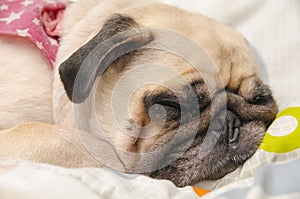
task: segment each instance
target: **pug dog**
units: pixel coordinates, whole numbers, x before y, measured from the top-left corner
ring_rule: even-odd
[[[180,187],[194,184],[202,180],[220,178],[238,167],[254,154],[262,139],[266,129],[276,117],[277,106],[269,88],[261,79],[258,64],[246,41],[242,35],[229,27],[206,17],[157,2],[129,0],[125,1],[75,1],[65,12],[62,27],[63,31],[53,78],[53,109],[55,126],[38,123],[32,123],[4,131],[2,135],[1,156],[24,158],[40,162],[45,162],[70,167],[94,166],[101,167],[108,167],[130,173],[141,173],[157,179],[167,179]],[[21,140],[10,149],[5,143],[11,142],[17,137]],[[43,139],[43,131],[47,135]]]

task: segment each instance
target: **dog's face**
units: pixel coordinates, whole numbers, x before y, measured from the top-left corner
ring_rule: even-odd
[[[254,154],[264,135],[265,130],[274,118],[277,112],[277,107],[270,90],[260,79],[256,62],[244,39],[238,34],[229,28],[204,17],[166,6],[158,4],[143,8],[128,10],[124,13],[114,15],[105,22],[100,32],[60,65],[59,70],[60,76],[69,99],[76,104],[85,104],[85,116],[80,117],[83,129],[94,133],[98,130],[93,122],[100,123],[101,131],[117,149],[119,157],[127,168],[127,172],[143,173],[155,178],[172,180],[177,186],[191,185],[205,179],[218,179],[233,170]],[[189,42],[184,43],[174,37],[162,39],[158,29],[165,29],[161,32],[168,32],[173,31],[177,34],[182,34],[203,48],[211,62],[198,62],[204,64],[213,64],[208,66],[196,66],[187,59],[190,55],[200,53],[191,48],[186,58],[158,46],[160,42],[176,43],[183,48],[189,49]],[[90,107],[97,114],[94,119],[89,112]],[[197,59],[208,59],[202,56]],[[175,21],[173,13],[177,13]]]

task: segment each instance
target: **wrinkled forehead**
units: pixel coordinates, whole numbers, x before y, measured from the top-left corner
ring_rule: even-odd
[[[225,87],[219,70],[209,56],[196,57],[201,61],[199,62],[192,60],[190,60],[177,52],[173,52],[163,49],[148,48],[138,50],[131,58],[131,60],[121,76],[121,78],[127,86],[128,84],[137,85],[147,85],[147,88],[152,90],[159,88],[163,90],[167,89],[176,90],[181,90],[197,82],[203,84],[205,84],[208,90],[213,93]],[[202,60],[207,59],[207,62]]]

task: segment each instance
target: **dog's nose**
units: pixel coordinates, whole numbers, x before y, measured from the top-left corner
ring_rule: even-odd
[[[240,120],[233,112],[226,110],[225,112],[219,113],[217,117],[213,119],[213,120],[210,125],[211,125],[211,129],[212,129],[217,132],[220,132],[220,134],[223,139],[227,139],[227,143],[230,145],[234,145],[239,139],[240,132],[240,128],[242,124]]]

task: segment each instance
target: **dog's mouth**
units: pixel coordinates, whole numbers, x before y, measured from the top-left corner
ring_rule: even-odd
[[[184,137],[189,132],[191,121],[188,122],[186,130],[183,134],[183,140],[173,142],[156,163],[161,165],[165,165],[154,171],[145,174],[149,176],[158,179],[166,179],[172,181],[175,185],[180,187],[195,184],[203,180],[212,180],[219,179],[237,168],[253,155],[259,146],[264,136],[266,130],[275,117],[277,110],[275,102],[272,98],[260,103],[250,103],[246,101],[240,96],[234,93],[226,92],[227,98],[225,110],[221,104],[216,101],[216,105],[211,105],[209,110],[204,110],[201,114],[197,135]]]
[[[160,169],[146,174],[153,178],[160,179],[166,179],[172,181],[175,185],[180,187],[197,183],[203,180],[212,180],[220,178],[237,168],[253,155],[257,149],[265,133],[266,126],[261,122],[253,121],[242,123],[236,115],[230,111],[226,111],[226,115],[223,122],[217,117],[212,121],[210,127],[207,131],[206,136],[199,134],[195,137],[190,147],[182,153],[182,150],[186,147],[185,144],[186,140],[180,143],[176,143],[164,156],[160,161],[161,162],[168,161],[168,156],[177,156],[176,160],[170,164]]]
[[[124,162],[127,172],[132,173],[142,173],[156,179],[166,179],[172,181],[176,186],[181,187],[189,185],[193,185],[203,180],[212,180],[220,178],[237,168],[255,153],[264,136],[266,129],[275,118],[277,111],[277,106],[271,95],[256,101],[248,101],[243,97],[235,93],[228,91],[216,93],[211,99],[207,99],[206,95],[199,95],[197,102],[196,107],[190,105],[184,97],[190,95],[183,95],[182,99],[178,99],[171,93],[162,93],[146,96],[144,100],[146,112],[152,122],[163,126],[159,132],[159,136],[151,136],[150,142],[146,142],[148,138],[142,139],[133,139],[134,149],[131,154],[123,153],[120,156]],[[141,134],[143,130],[133,128]],[[201,87],[196,90],[203,93]],[[199,109],[200,111],[193,111]]]

